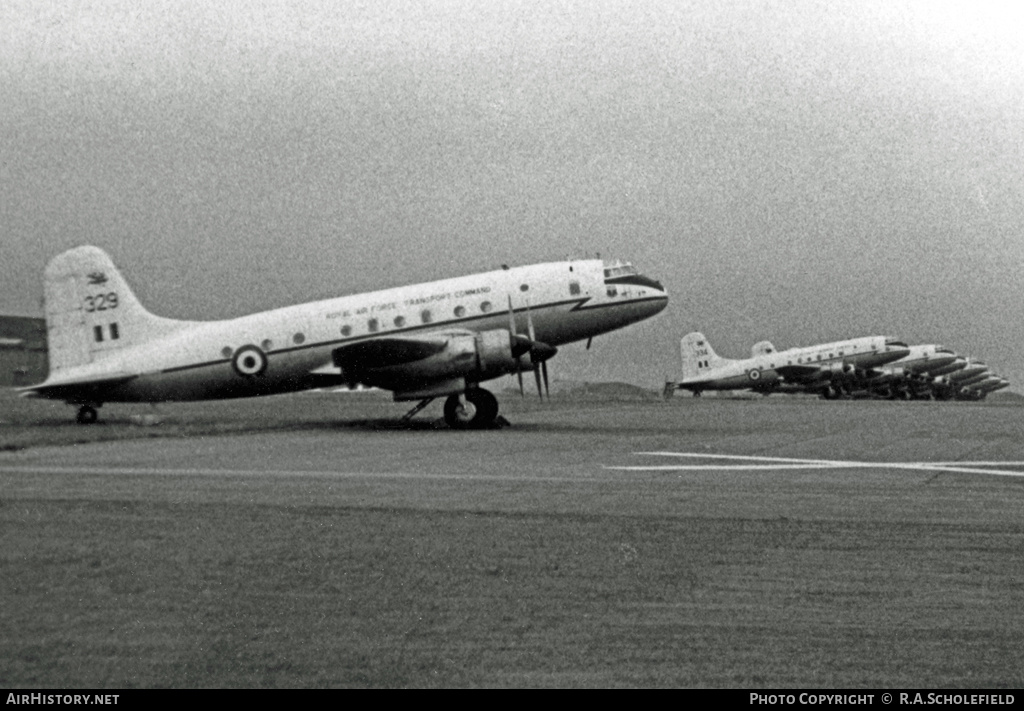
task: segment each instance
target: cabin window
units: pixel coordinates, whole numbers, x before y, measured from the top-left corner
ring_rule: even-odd
[[[343,336],[347,336],[351,335],[352,331],[352,327],[347,324],[341,327],[340,331]]]
[[[454,308],[454,314],[457,318],[461,318],[465,316],[466,310],[464,306],[459,305]]]
[[[406,318],[400,315],[395,317],[394,321],[394,325],[399,328],[404,327],[406,322]]]
[[[265,339],[261,342],[261,346],[264,351],[268,351],[272,350],[273,344],[272,339]]]
[[[527,284],[523,284],[519,286],[520,290],[520,291],[525,292],[529,290],[529,285]]]
[[[292,340],[296,345],[300,345],[305,342],[305,337],[303,333],[299,332],[294,334]]]
[[[368,330],[371,332],[377,332],[379,328],[379,323],[376,318],[372,318],[367,321]]]
[[[617,287],[615,286],[608,286],[606,290],[607,292],[607,296],[612,297],[618,296],[617,295]]]
[[[574,296],[581,294],[581,289],[580,285],[578,281],[569,281],[569,294]]]
[[[432,315],[431,310],[427,309],[422,311],[420,315],[422,323],[427,324],[432,322]]]
[[[484,313],[489,313],[492,309],[492,305],[490,301],[485,301],[481,303],[480,309]]]
[[[113,341],[119,339],[119,331],[117,322],[110,324],[110,336]]]
[[[233,353],[233,349],[230,347],[224,347],[221,352],[222,358],[230,358]]]
[[[101,326],[94,326],[94,337],[96,342],[103,342],[103,334]]]

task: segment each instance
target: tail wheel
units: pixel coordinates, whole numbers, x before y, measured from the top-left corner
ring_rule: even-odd
[[[473,388],[468,390],[461,396],[457,394],[449,396],[444,405],[444,419],[451,429],[468,429],[488,427],[494,423],[498,412],[498,403],[496,399],[489,391],[479,388]]]
[[[98,418],[98,413],[96,409],[90,406],[83,406],[77,411],[76,420],[79,424],[91,424],[96,422]]]

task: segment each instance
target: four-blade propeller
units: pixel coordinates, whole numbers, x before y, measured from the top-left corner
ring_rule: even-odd
[[[521,356],[529,355],[530,366],[534,373],[539,397],[543,398],[545,392],[550,399],[549,381],[546,361],[557,353],[557,348],[536,340],[535,332],[530,309],[528,302],[525,309],[527,318],[527,336],[522,336],[518,332],[511,296],[509,296],[509,328],[512,354],[516,361],[516,373],[519,385],[521,396],[525,397],[522,374],[522,365]]]

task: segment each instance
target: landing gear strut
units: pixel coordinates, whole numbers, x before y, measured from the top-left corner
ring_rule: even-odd
[[[401,422],[408,422],[419,412],[432,402],[435,398],[429,397],[420,401],[401,418]]]
[[[457,394],[450,395],[444,404],[444,419],[451,429],[479,429],[493,426],[497,417],[498,409],[498,403],[495,397],[488,391],[481,388],[470,388],[463,395]]]
[[[78,411],[76,416],[76,420],[78,423],[83,425],[95,423],[99,417],[97,411],[94,407],[87,405],[82,405]]]

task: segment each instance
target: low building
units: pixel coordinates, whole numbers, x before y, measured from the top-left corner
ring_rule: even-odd
[[[46,327],[44,319],[40,318],[0,315],[0,387],[16,387],[34,384],[45,380],[48,370]]]

